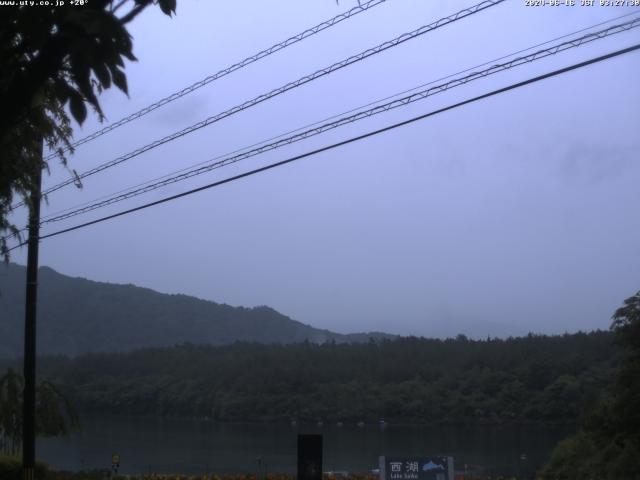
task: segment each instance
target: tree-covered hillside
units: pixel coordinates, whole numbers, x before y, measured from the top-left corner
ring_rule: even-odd
[[[219,345],[242,341],[270,343],[275,342],[287,343],[304,341],[321,342],[332,340],[339,342],[367,341],[369,337],[381,338],[394,336],[377,333],[343,335],[315,328],[294,320],[266,306],[253,308],[234,307],[183,295],[168,295],[132,285],[109,284],[65,276],[47,267],[41,267],[39,275],[38,309],[38,352],[42,354],[58,354],[75,355],[90,352],[127,351],[148,347],[172,346],[184,342]],[[22,356],[24,323],[25,267],[12,264],[0,266],[0,358]]]
[[[640,480],[640,465],[638,461],[640,457],[640,291],[626,299],[623,306],[616,311],[613,317],[612,329],[616,343],[621,351],[614,373],[615,377],[607,391],[603,392],[602,398],[597,406],[583,416],[580,430],[574,435],[561,442],[556,448],[549,463],[541,473],[541,478],[547,480],[561,479],[566,480]]]
[[[91,354],[72,359],[61,357],[45,357],[38,362],[42,375],[58,384],[82,411],[128,414],[149,414],[209,417],[222,421],[277,421],[281,420],[358,422],[378,420],[424,422],[573,422],[596,401],[611,378],[614,350],[609,331],[558,336],[533,336],[504,340],[471,341],[462,336],[449,340],[409,338],[361,344],[324,344],[265,345],[240,343],[221,347],[185,345],[119,354]]]

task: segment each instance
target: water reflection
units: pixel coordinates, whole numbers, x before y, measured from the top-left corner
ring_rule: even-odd
[[[430,426],[396,425],[381,422],[374,424],[329,424],[292,422],[279,425],[267,424],[219,424],[208,420],[166,419],[147,417],[123,417],[91,416],[83,419],[83,431],[67,439],[38,439],[38,458],[59,468],[74,470],[85,468],[109,468],[113,452],[121,456],[120,474],[147,473],[256,473],[265,469],[275,473],[295,473],[297,433],[322,433],[324,437],[324,470],[364,472],[377,468],[378,456],[383,454],[396,456],[444,454],[454,456],[457,470],[484,468],[513,473],[533,473],[548,457],[556,442],[570,433],[573,429],[565,427],[515,426]]]

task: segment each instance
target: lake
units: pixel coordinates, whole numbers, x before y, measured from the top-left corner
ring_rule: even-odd
[[[112,453],[120,454],[120,474],[167,473],[201,474],[206,473],[257,473],[259,457],[270,473],[295,473],[297,433],[323,433],[324,470],[345,470],[351,472],[366,472],[377,467],[378,455],[432,455],[441,454],[454,456],[456,471],[473,470],[481,467],[495,471],[517,474],[531,474],[547,460],[556,442],[573,432],[571,427],[515,426],[445,426],[389,425],[383,428],[378,425],[331,425],[245,424],[222,424],[204,420],[144,417],[86,416],[82,418],[82,431],[68,438],[38,439],[37,458],[60,469],[72,470],[110,468]]]

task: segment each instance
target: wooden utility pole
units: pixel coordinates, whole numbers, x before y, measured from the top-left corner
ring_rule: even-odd
[[[40,159],[34,173],[34,184],[30,196],[28,238],[27,277],[26,282],[25,326],[24,345],[24,371],[23,414],[23,446],[22,450],[23,472],[23,480],[34,480],[35,456],[35,416],[36,338],[36,323],[38,271],[39,235],[41,192],[42,162],[42,150],[40,150]]]

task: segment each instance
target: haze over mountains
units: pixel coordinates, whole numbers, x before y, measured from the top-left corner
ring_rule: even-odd
[[[378,332],[350,334],[346,335],[312,327],[292,319],[266,306],[252,308],[234,307],[183,295],[170,295],[131,285],[110,284],[65,276],[48,267],[41,267],[39,273],[38,312],[38,354],[57,354],[76,355],[89,352],[127,351],[147,347],[171,346],[182,343],[222,345],[240,341],[267,343],[293,343],[307,341],[318,343],[334,340],[338,343],[367,341],[371,337],[395,337]],[[23,344],[25,267],[14,264],[0,266],[0,357],[14,357],[22,354]]]

